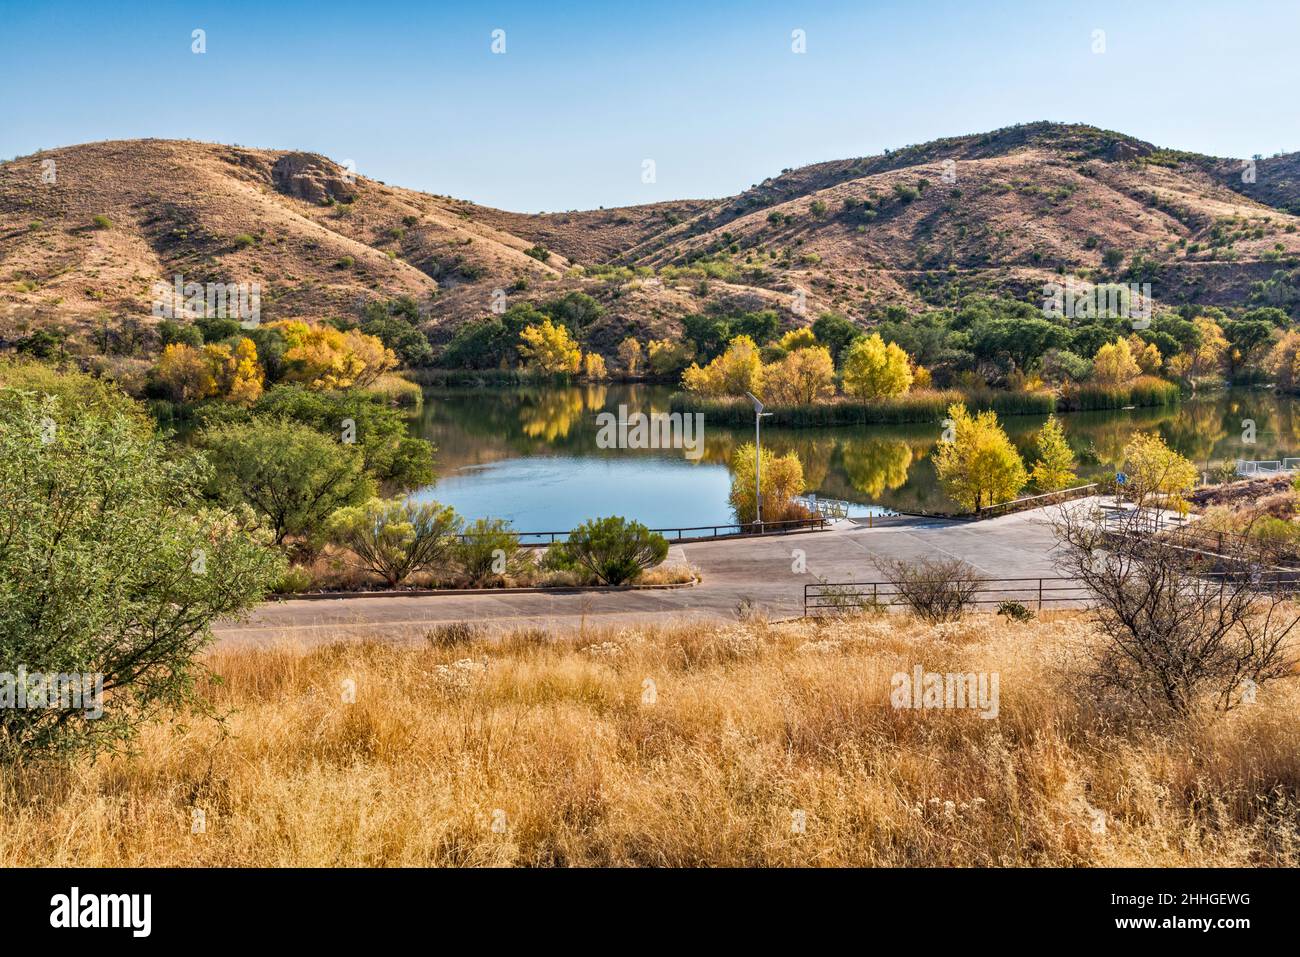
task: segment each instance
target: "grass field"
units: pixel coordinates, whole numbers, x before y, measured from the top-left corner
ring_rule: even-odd
[[[587,632],[563,638],[530,631],[495,638],[449,629],[418,645],[346,642],[314,649],[214,649],[202,697],[225,721],[198,716],[146,729],[133,754],[6,774],[0,794],[0,865],[921,865],[1294,865],[1300,862],[1300,734],[1296,721],[1300,681],[1293,677],[1261,689],[1256,703],[1221,717],[1178,726],[1090,706],[1078,675],[1096,635],[1080,615],[1064,612],[1024,624],[979,614],[952,625],[928,626],[897,615],[820,623],[692,625]],[[894,709],[890,703],[891,676],[920,666],[935,672],[997,672],[998,716],[987,720],[974,711]]]

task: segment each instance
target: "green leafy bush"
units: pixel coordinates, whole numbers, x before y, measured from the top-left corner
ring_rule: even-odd
[[[589,574],[600,583],[614,585],[635,581],[645,570],[662,562],[667,555],[668,542],[662,535],[652,532],[640,523],[615,516],[589,521],[570,532],[567,541],[553,545],[548,549],[546,567],[560,570],[579,569]]]
[[[174,457],[141,416],[108,405],[78,405],[58,397],[0,389],[0,622],[0,660],[3,670],[45,676],[93,676],[80,686],[81,708],[70,690],[47,707],[0,707],[0,759],[6,762],[92,751],[122,743],[147,719],[189,700],[202,668],[194,656],[211,640],[211,621],[242,613],[260,600],[283,569],[283,560],[256,530],[250,513],[207,508],[198,495],[202,460]],[[95,701],[95,675],[107,696]],[[16,690],[17,682],[0,691],[0,699]]]
[[[330,539],[355,555],[357,567],[378,574],[392,587],[397,587],[414,572],[440,569],[453,553],[461,521],[453,509],[435,502],[416,502],[400,499],[384,500],[373,498],[361,504],[340,509],[331,515],[326,529]]]

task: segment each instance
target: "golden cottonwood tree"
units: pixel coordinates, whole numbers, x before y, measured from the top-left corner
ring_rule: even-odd
[[[1029,475],[1036,486],[1041,492],[1052,492],[1067,488],[1077,480],[1074,456],[1066,440],[1064,432],[1057,418],[1053,414],[1042,427],[1036,438],[1038,457]]]
[[[687,390],[705,396],[740,396],[747,391],[762,396],[763,368],[758,348],[750,336],[742,335],[731,339],[726,351],[702,368],[693,362],[683,373],[682,384]]]
[[[844,393],[864,401],[901,395],[907,392],[913,381],[913,374],[908,354],[895,343],[885,344],[878,333],[854,341],[844,353],[842,367]]]
[[[939,479],[949,497],[966,509],[977,511],[988,506],[1014,499],[1027,482],[1028,476],[1019,453],[999,424],[995,413],[990,410],[971,416],[963,403],[956,403],[948,408],[952,441],[940,441],[932,456]]]
[[[834,397],[834,364],[828,349],[822,346],[808,346],[795,349],[786,355],[781,361],[767,365],[763,370],[763,398],[767,401],[779,405],[808,405],[829,400]]]
[[[547,319],[539,324],[526,326],[520,333],[518,351],[527,370],[546,374],[576,374],[581,366],[581,350],[570,334],[567,327]]]

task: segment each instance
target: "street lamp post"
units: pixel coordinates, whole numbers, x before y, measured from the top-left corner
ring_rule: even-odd
[[[747,396],[753,404],[755,411],[755,428],[756,432],[755,453],[756,457],[755,468],[756,514],[756,523],[762,532],[761,500],[761,417],[773,415],[763,411],[764,407],[763,403],[750,392],[745,392]]]

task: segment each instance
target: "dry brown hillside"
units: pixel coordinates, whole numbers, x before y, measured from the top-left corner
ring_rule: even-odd
[[[514,301],[544,299],[578,288],[603,302],[607,315],[590,331],[593,347],[611,347],[624,335],[674,335],[680,316],[706,308],[783,310],[796,325],[832,308],[858,319],[884,303],[943,303],[960,294],[987,290],[1025,296],[1064,272],[1085,278],[1151,281],[1157,301],[1239,305],[1258,295],[1258,284],[1296,266],[1300,248],[1300,175],[1300,156],[1292,154],[1257,161],[1253,183],[1240,176],[1241,161],[1173,151],[1092,127],[1039,123],[786,171],[734,197],[569,213],[517,214],[384,184],[352,173],[319,155],[180,141],[150,140],[95,143],[47,151],[0,164],[0,339],[53,323],[67,328],[151,314],[153,284],[180,275],[190,282],[261,283],[263,319],[351,314],[368,299],[415,298],[436,341],[464,322],[487,314],[497,289]],[[790,310],[802,298],[807,312]]]

